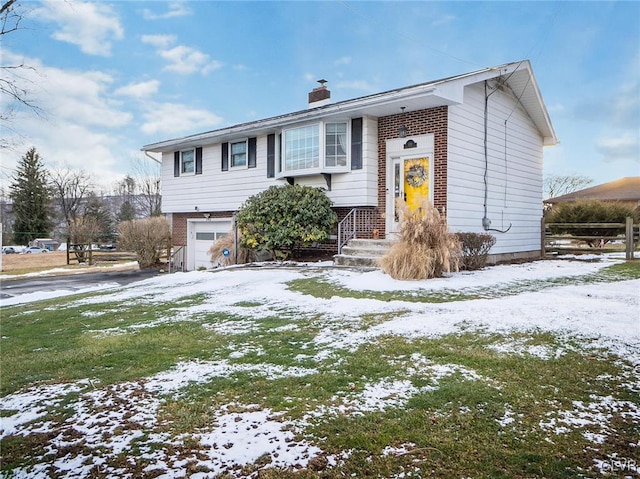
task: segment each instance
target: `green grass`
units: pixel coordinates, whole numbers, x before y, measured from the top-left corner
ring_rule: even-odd
[[[364,299],[374,299],[380,301],[403,301],[419,303],[440,303],[458,301],[464,301],[484,298],[488,299],[519,294],[530,291],[537,291],[556,286],[568,284],[588,284],[621,281],[640,278],[640,259],[616,264],[606,267],[594,274],[577,277],[565,277],[542,280],[526,280],[498,285],[494,285],[489,288],[477,287],[460,290],[439,290],[434,292],[425,290],[403,291],[389,291],[351,290],[318,276],[288,281],[288,286],[290,290],[325,299],[336,297]]]
[[[3,308],[0,389],[2,396],[43,384],[69,383],[90,378],[91,382],[47,408],[45,419],[60,427],[71,417],[73,404],[87,391],[143,380],[183,362],[198,360],[229,365],[228,374],[216,375],[161,398],[156,426],[132,442],[130,451],[106,460],[110,468],[121,467],[134,477],[154,477],[143,469],[152,462],[143,455],[144,450],[170,451],[187,460],[185,470],[207,472],[206,466],[196,461],[202,447],[192,434],[211,430],[222,407],[240,412],[248,405],[257,410],[268,408],[282,418],[304,424],[295,434],[339,459],[339,467],[310,466],[299,470],[263,469],[258,477],[336,479],[346,477],[389,478],[397,477],[552,478],[600,477],[592,460],[613,456],[636,459],[638,450],[630,445],[640,437],[640,425],[631,412],[640,408],[640,396],[627,384],[635,377],[632,365],[624,359],[583,347],[580,342],[544,332],[497,334],[468,331],[436,337],[409,338],[387,335],[364,341],[351,349],[319,344],[313,340],[323,331],[361,332],[407,313],[401,304],[396,311],[366,314],[344,322],[318,314],[302,314],[284,303],[268,317],[252,318],[252,309],[265,307],[255,300],[236,303],[243,315],[212,312],[189,313],[189,308],[212,300],[207,294],[187,295],[172,304],[148,300],[86,304],[77,297],[46,301],[27,306]],[[330,283],[319,275],[288,283],[291,290],[323,298],[338,296],[389,301],[453,301],[539,290],[561,284],[580,284],[640,278],[640,262],[626,262],[589,276],[506,285],[498,290],[450,291],[443,293],[378,293],[351,291]],[[3,478],[15,468],[62,458],[65,454],[94,453],[81,444],[53,453],[47,452],[57,432],[37,432],[3,438],[0,442]],[[606,424],[587,424],[557,435],[547,424],[560,421],[580,403],[588,405],[607,397],[626,405],[628,414],[602,407],[597,411],[612,415]],[[385,408],[365,407],[366,391],[374,390],[377,384],[395,383],[407,385],[407,397],[389,397]],[[606,440],[597,446],[586,438],[585,433],[599,434],[606,427]],[[146,444],[148,436],[162,431],[170,440]],[[243,468],[247,475],[271,459],[265,457]],[[549,360],[527,352],[539,350],[549,351]],[[521,353],[500,352],[499,346],[510,345]],[[306,375],[278,374],[305,367]],[[1,408],[0,417],[10,417],[17,411]],[[266,363],[275,373],[260,368]]]

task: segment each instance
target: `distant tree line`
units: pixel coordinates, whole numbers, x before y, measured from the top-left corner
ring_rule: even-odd
[[[138,167],[135,176],[128,175],[116,184],[111,195],[97,190],[88,174],[81,170],[74,170],[67,167],[50,170],[46,169],[42,158],[35,148],[31,148],[22,156],[12,177],[8,195],[9,201],[2,195],[3,244],[10,242],[25,246],[35,239],[53,237],[61,242],[102,244],[115,242],[119,223],[139,218],[161,216],[160,174],[158,170],[142,165]]]

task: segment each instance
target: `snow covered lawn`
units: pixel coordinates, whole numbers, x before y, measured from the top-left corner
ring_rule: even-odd
[[[26,295],[2,303],[0,446],[3,478],[179,478],[303,478],[550,477],[640,477],[640,265],[605,256],[601,261],[554,260],[495,267],[429,281],[398,282],[378,271],[360,272],[317,265],[248,268],[174,274],[135,283],[124,288],[34,302]]]

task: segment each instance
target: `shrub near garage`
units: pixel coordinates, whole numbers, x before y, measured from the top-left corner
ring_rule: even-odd
[[[337,216],[331,208],[331,201],[321,189],[302,185],[287,185],[283,186],[273,186],[258,194],[249,197],[237,214],[238,226],[242,234],[241,245],[253,249],[262,249],[270,252],[274,259],[286,259],[297,248],[328,239],[331,231],[337,220]]]
[[[131,251],[135,252],[140,269],[148,269],[161,264],[160,259],[162,254],[170,250],[171,246],[171,232],[169,224],[166,218],[162,217],[153,217],[145,219],[121,222],[118,228],[119,236],[118,245],[118,249]]]

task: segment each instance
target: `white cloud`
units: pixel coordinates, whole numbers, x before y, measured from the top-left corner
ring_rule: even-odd
[[[148,110],[144,115],[145,121],[141,128],[142,132],[149,135],[156,134],[177,135],[185,132],[198,131],[206,131],[218,125],[222,122],[222,118],[206,110],[201,109],[191,108],[183,104],[171,103],[162,103],[158,104],[149,105]]]
[[[110,75],[97,71],[86,71],[64,70],[48,66],[33,58],[27,58],[24,63],[33,66],[34,70],[26,70],[20,78],[25,83],[20,85],[29,89],[31,98],[44,112],[41,117],[26,111],[19,111],[12,120],[18,134],[12,142],[16,151],[14,162],[31,146],[36,147],[49,167],[54,164],[66,164],[73,168],[82,169],[94,175],[101,183],[124,174],[118,153],[129,140],[122,131],[133,121],[133,115],[125,109],[123,104],[110,98],[113,79]],[[3,162],[8,169],[15,169],[15,163],[4,157]],[[19,58],[9,52],[2,53],[9,62]]]
[[[157,54],[169,63],[162,69],[166,71],[172,71],[181,74],[190,74],[198,72],[204,75],[211,71],[222,68],[222,63],[211,59],[209,55],[191,47],[180,45],[168,48],[176,42],[175,35],[143,35],[141,39],[143,43],[151,45],[157,48]]]
[[[31,100],[42,109],[45,117],[56,124],[67,121],[77,124],[92,125],[113,128],[121,127],[129,123],[132,119],[131,114],[120,109],[120,104],[110,99],[109,94],[113,79],[110,75],[99,71],[87,71],[65,70],[45,65],[40,60],[32,58],[26,59],[5,51],[2,56],[9,62],[24,62],[34,68],[24,70],[21,75],[15,78],[18,88],[23,88],[29,91]]]
[[[317,78],[316,77],[314,74],[310,73],[305,73],[303,76],[304,80],[307,81],[313,81]]]
[[[41,7],[35,9],[32,13],[34,17],[57,23],[59,28],[51,35],[55,39],[77,45],[84,53],[92,55],[111,56],[111,40],[121,40],[124,36],[124,30],[119,19],[109,5],[103,3],[74,1],[69,0],[65,1],[44,0]]]
[[[115,94],[139,99],[142,98],[147,97],[154,94],[158,91],[160,84],[159,80],[150,80],[150,81],[134,83],[129,84],[116,90]]]
[[[211,59],[208,55],[190,47],[180,45],[170,49],[158,51],[160,56],[170,63],[163,70],[172,71],[182,74],[189,74],[199,72],[205,74],[212,70],[218,69],[222,67],[222,63]]]
[[[165,19],[178,17],[187,16],[192,14],[192,10],[183,2],[171,2],[168,6],[168,11],[161,14],[157,14],[148,9],[143,9],[142,13],[144,19],[150,20]]]
[[[343,56],[335,61],[334,64],[336,66],[345,65],[349,65],[351,62],[351,57],[345,56]]]
[[[619,160],[633,160],[637,161],[640,156],[640,135],[637,133],[628,132],[619,136],[613,137],[603,138],[598,141],[595,148],[606,157],[604,161],[609,162]]]
[[[143,43],[151,45],[158,48],[166,48],[172,44],[176,41],[176,35],[168,35],[158,34],[156,35],[142,35],[141,40]]]

